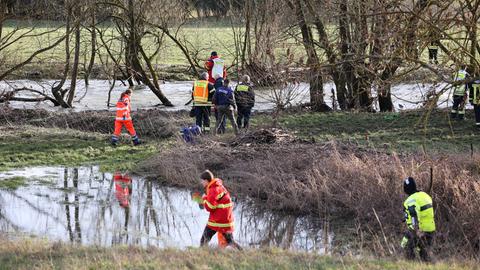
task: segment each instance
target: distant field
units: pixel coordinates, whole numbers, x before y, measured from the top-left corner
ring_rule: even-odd
[[[226,60],[228,65],[234,61],[235,47],[235,39],[231,24],[227,21],[208,20],[203,22],[191,22],[182,27],[178,34],[179,40],[188,42],[190,50],[194,51],[202,61],[207,59],[211,51],[215,50]],[[21,27],[14,37],[26,32],[33,27],[32,36],[17,43],[0,53],[0,58],[5,58],[8,63],[17,62],[28,57],[33,52],[40,48],[52,43],[65,32],[62,22],[38,21],[27,22],[23,21],[8,21],[3,29],[3,37],[18,27]],[[188,64],[181,50],[169,38],[165,36],[162,42],[162,48],[157,56],[153,58],[153,65],[184,65]],[[285,34],[283,38],[276,42],[275,55],[277,61],[281,59],[285,60],[287,49],[294,53],[293,62],[305,62],[305,54],[300,40]],[[33,62],[43,64],[65,62],[65,44],[63,43],[38,57]],[[100,28],[105,32],[105,38],[114,52],[119,54],[123,45],[118,40],[119,34],[111,27],[104,26]],[[83,63],[87,62],[90,52],[90,33],[86,30],[82,30],[82,46],[81,59]],[[154,51],[158,41],[150,36],[142,40],[145,49],[150,53]],[[104,62],[112,62],[107,57],[106,50],[101,46],[100,38],[96,37],[100,48],[100,54]],[[424,48],[420,59],[428,61],[428,50]],[[451,42],[443,42],[448,47],[454,46]],[[45,32],[51,32],[41,36],[33,36]],[[444,56],[441,51],[439,57],[441,62]],[[236,27],[236,31],[243,31],[242,27]],[[333,36],[334,30],[332,26],[329,31]],[[323,52],[319,52],[320,57],[324,57]],[[70,46],[74,46],[73,37]],[[96,63],[101,63],[98,58]]]
[[[190,44],[188,48],[198,53],[198,58],[205,61],[210,55],[210,51],[217,51],[229,64],[234,60],[235,48],[234,35],[231,25],[224,23],[211,21],[205,23],[189,24],[183,27],[178,33],[178,37],[182,42],[186,41]],[[62,22],[23,22],[9,21],[3,30],[4,36],[12,31],[19,25],[21,29],[14,36],[18,36],[34,28],[30,35],[36,35],[50,31],[51,33],[37,37],[31,37],[23,40],[10,47],[7,51],[2,51],[2,55],[8,55],[8,60],[13,59],[17,61],[25,58],[38,49],[52,43],[66,32]],[[181,50],[175,45],[173,41],[164,35],[160,52],[153,60],[153,64],[160,65],[186,65],[188,64]],[[63,42],[59,46],[43,54],[35,60],[38,62],[47,63],[52,62],[63,62],[65,59],[65,45]],[[111,47],[113,52],[120,53],[123,44],[118,40],[119,34],[111,27],[104,26],[99,28],[105,33],[105,39]],[[293,51],[298,51],[297,55],[301,56],[302,51],[299,43],[292,38],[278,45],[276,52],[279,57],[289,48]],[[90,32],[86,30],[82,30],[82,61],[87,60],[90,53]],[[149,54],[155,51],[158,41],[151,36],[143,39],[142,44]],[[101,43],[100,39],[97,34],[97,41],[100,47],[100,54],[105,62],[108,54]],[[70,45],[73,53],[73,36]]]

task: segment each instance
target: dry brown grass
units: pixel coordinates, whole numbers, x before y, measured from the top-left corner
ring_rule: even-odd
[[[13,109],[2,106],[0,109],[0,125],[31,125],[43,127],[66,128],[89,132],[95,132],[109,134],[113,132],[115,112],[109,111],[62,112],[58,113],[41,110],[33,110]],[[143,137],[160,138],[172,137],[179,129],[178,127],[185,124],[186,120],[186,112],[170,113],[158,110],[152,109],[150,110],[141,110],[132,112],[132,116],[137,133]]]
[[[402,202],[407,197],[403,193],[402,179],[410,175],[416,178],[420,189],[428,191],[430,184],[430,167],[434,173],[433,189],[429,192],[433,197],[438,231],[435,244],[440,254],[479,258],[480,228],[477,223],[480,219],[480,157],[475,156],[471,158],[460,155],[430,157],[410,155],[400,155],[357,149],[353,147],[334,143],[324,144],[292,143],[239,145],[233,148],[228,143],[219,143],[208,139],[195,146],[180,146],[171,151],[165,152],[142,165],[141,172],[172,185],[190,188],[198,187],[198,174],[205,169],[210,169],[223,179],[233,194],[247,196],[258,199],[266,208],[302,214],[309,214],[348,222],[352,228],[355,245],[361,248],[365,247],[380,255],[391,255],[400,253],[399,242],[404,228]]]

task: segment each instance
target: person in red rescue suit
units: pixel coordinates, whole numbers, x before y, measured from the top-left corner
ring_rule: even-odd
[[[231,199],[230,194],[223,185],[222,180],[213,176],[212,172],[206,170],[201,175],[201,180],[205,190],[206,194],[202,196],[204,207],[210,213],[208,221],[200,241],[201,246],[207,245],[213,236],[217,233],[221,233],[228,246],[231,246],[240,250],[243,249],[233,239],[234,224],[233,211],[233,203]],[[222,245],[222,240],[224,239],[219,238],[220,247]]]
[[[207,70],[209,77],[209,79],[208,79],[211,84],[215,84],[216,80],[221,77],[224,79],[228,76],[227,75],[225,67],[224,62],[218,55],[216,51],[212,51],[210,58],[206,61],[204,65],[206,70]]]
[[[134,145],[140,144],[140,142],[133,125],[132,119],[130,114],[131,112],[131,97],[132,93],[131,89],[127,89],[126,91],[122,93],[120,98],[116,104],[116,114],[114,132],[112,136],[111,141],[112,145],[117,146],[119,139],[123,126],[127,129],[132,138]]]

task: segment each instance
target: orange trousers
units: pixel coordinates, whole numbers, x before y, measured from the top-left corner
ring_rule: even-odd
[[[132,137],[136,136],[136,132],[134,128],[132,120],[115,120],[115,122],[114,135],[118,137],[121,133],[123,125],[124,126]]]
[[[217,231],[218,245],[221,248],[226,248],[228,245],[228,243],[225,237],[222,233],[218,232]]]

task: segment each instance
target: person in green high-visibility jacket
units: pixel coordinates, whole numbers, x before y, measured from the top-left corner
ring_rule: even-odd
[[[434,233],[435,233],[436,229],[434,218],[434,211],[432,199],[428,194],[422,191],[418,191],[416,185],[415,180],[411,176],[404,180],[404,191],[408,196],[404,203],[405,218],[407,229],[402,240],[401,245],[405,252],[406,259],[415,259],[415,252],[418,248],[420,257],[424,261],[430,261],[430,249],[432,245]]]
[[[252,85],[250,81],[250,76],[244,75],[241,82],[237,85],[234,92],[238,110],[237,121],[238,128],[248,129],[249,125],[250,117],[252,109],[255,103],[255,94]]]
[[[453,103],[451,111],[451,117],[454,119],[464,120],[465,108],[467,84],[465,83],[461,83],[454,86],[453,99]],[[454,74],[454,81],[462,81],[466,80],[469,75],[464,64],[459,71]]]
[[[480,72],[476,71],[474,74],[474,81],[472,81],[469,85],[469,91],[470,89],[469,96],[469,100],[471,104],[474,108],[475,117],[476,125],[477,128],[480,128]]]

